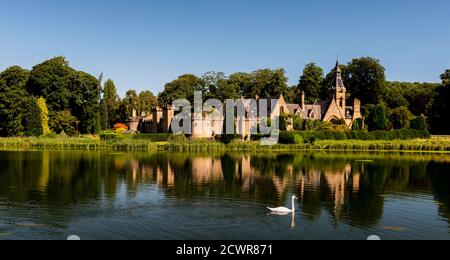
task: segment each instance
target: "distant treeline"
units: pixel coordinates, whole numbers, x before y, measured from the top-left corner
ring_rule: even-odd
[[[103,82],[101,77],[96,77],[70,67],[68,61],[63,57],[56,57],[33,67],[31,71],[15,66],[8,68],[0,74],[0,136],[29,136],[58,134],[62,133],[70,135],[85,134],[98,134],[102,130],[110,129],[116,122],[125,122],[135,111],[139,115],[150,111],[153,106],[171,104],[173,100],[180,98],[193,99],[194,91],[202,91],[204,98],[216,98],[222,100],[242,96],[249,97],[277,97],[282,93],[289,102],[299,102],[300,92],[305,91],[308,103],[318,102],[329,97],[329,89],[335,79],[333,70],[325,74],[323,69],[313,63],[306,65],[297,85],[289,86],[285,71],[281,69],[263,69],[248,73],[235,73],[228,76],[220,72],[209,72],[202,76],[186,74],[165,85],[163,91],[156,96],[148,90],[138,94],[135,90],[128,90],[124,98],[119,97],[114,82],[110,79]],[[441,76],[442,84],[424,83],[388,82],[385,76],[385,70],[378,60],[368,57],[362,57],[340,66],[350,99],[358,98],[362,101],[363,107],[364,121],[358,123],[357,129],[366,129],[371,131],[410,128],[418,129],[429,128],[433,134],[450,134],[450,69]],[[311,122],[298,123],[298,130],[316,130],[309,127]]]

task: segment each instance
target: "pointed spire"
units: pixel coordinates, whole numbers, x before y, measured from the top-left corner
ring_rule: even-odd
[[[336,67],[335,68],[337,73],[342,73],[339,62],[339,60],[337,60],[336,63]]]

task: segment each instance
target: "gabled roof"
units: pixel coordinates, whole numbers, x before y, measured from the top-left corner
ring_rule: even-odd
[[[287,106],[289,110],[289,112],[293,114],[294,113],[297,111],[300,111],[301,109],[300,105],[296,104],[287,104]]]

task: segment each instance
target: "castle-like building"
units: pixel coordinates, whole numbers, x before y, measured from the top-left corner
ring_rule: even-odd
[[[342,72],[337,62],[335,70],[335,77],[332,85],[329,90],[329,96],[326,100],[312,104],[306,104],[304,92],[300,93],[300,104],[291,104],[287,103],[283,95],[277,98],[274,107],[269,107],[269,113],[272,117],[275,110],[283,114],[300,116],[303,120],[318,120],[324,122],[344,121],[348,128],[351,128],[356,120],[362,118],[361,111],[361,102],[356,98],[351,106],[347,106],[347,91],[342,78]],[[167,133],[171,132],[171,126],[175,113],[171,106],[153,108],[151,112],[140,116],[134,114],[129,120],[129,127],[132,132],[153,133]],[[192,138],[211,138],[222,132],[225,117],[221,117],[212,119],[205,113],[197,114],[193,113],[191,117],[192,123]],[[249,111],[250,107],[248,102],[242,98],[246,114],[245,118],[241,118],[237,124],[238,131],[244,140],[250,140],[251,128],[259,123],[259,118],[249,118]],[[293,130],[293,122],[288,122],[287,130]],[[258,96],[255,99],[258,104],[260,99]]]

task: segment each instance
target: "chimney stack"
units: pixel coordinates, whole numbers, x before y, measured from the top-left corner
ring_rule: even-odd
[[[302,110],[304,111],[305,109],[305,105],[306,107],[305,102],[305,92],[303,91],[301,91],[301,102],[300,100],[301,104],[300,105]]]

